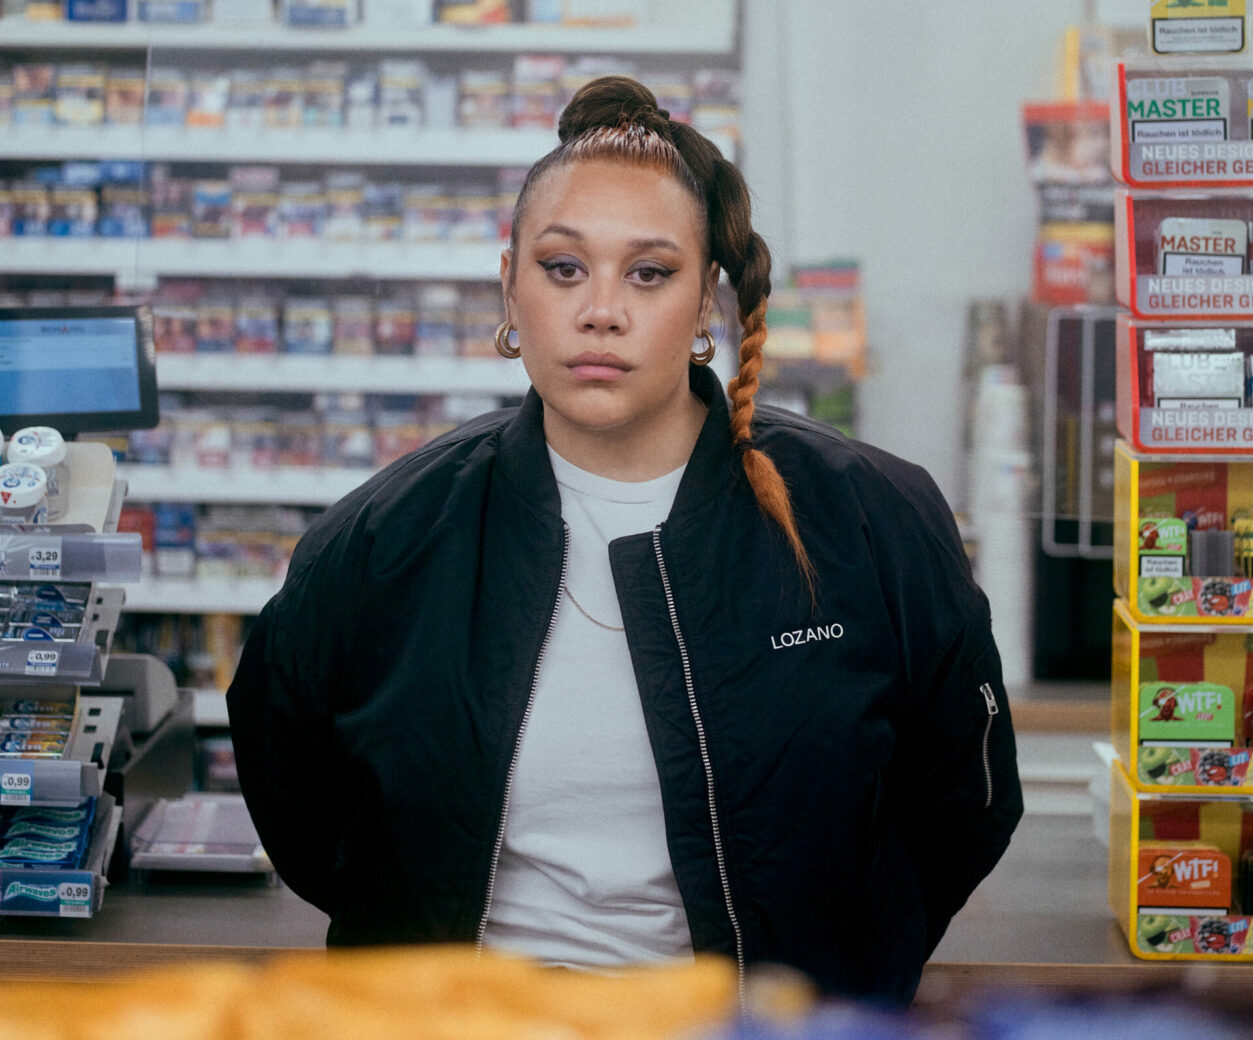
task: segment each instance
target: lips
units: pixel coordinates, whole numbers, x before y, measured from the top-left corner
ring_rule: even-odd
[[[577,379],[591,381],[605,381],[616,380],[632,368],[628,363],[613,353],[585,352],[568,361],[568,366]]]

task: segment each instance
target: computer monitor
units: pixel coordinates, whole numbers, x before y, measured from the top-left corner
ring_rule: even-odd
[[[158,423],[157,387],[151,309],[135,305],[0,308],[0,431],[7,436],[22,427],[47,424],[67,436],[88,432],[117,431],[150,428]]]

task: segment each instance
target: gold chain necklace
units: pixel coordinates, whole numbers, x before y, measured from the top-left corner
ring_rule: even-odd
[[[568,586],[565,586],[565,591],[570,600],[577,610],[587,619],[602,629],[613,632],[625,632],[624,627],[609,625],[593,617],[577,600]]]

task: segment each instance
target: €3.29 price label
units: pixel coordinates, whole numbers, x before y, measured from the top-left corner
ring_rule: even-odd
[[[55,579],[61,577],[62,565],[62,551],[59,538],[51,543],[33,547],[28,552],[28,566],[32,577],[37,577],[43,579]]]

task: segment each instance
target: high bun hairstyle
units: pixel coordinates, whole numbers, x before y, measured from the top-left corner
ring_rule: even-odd
[[[728,384],[732,436],[746,476],[761,509],[782,528],[812,593],[814,571],[798,531],[786,483],[768,455],[753,445],[752,422],[766,335],[767,299],[771,290],[769,251],[763,239],[752,229],[749,191],[741,173],[709,140],[687,124],[672,121],[651,92],[633,79],[608,75],[581,86],[562,113],[558,125],[559,145],[532,166],[521,188],[512,219],[511,246],[517,251],[517,233],[531,190],[550,170],[580,160],[624,161],[671,174],[690,194],[705,216],[706,259],[717,263],[736,292],[738,316],[742,330],[738,373]]]

